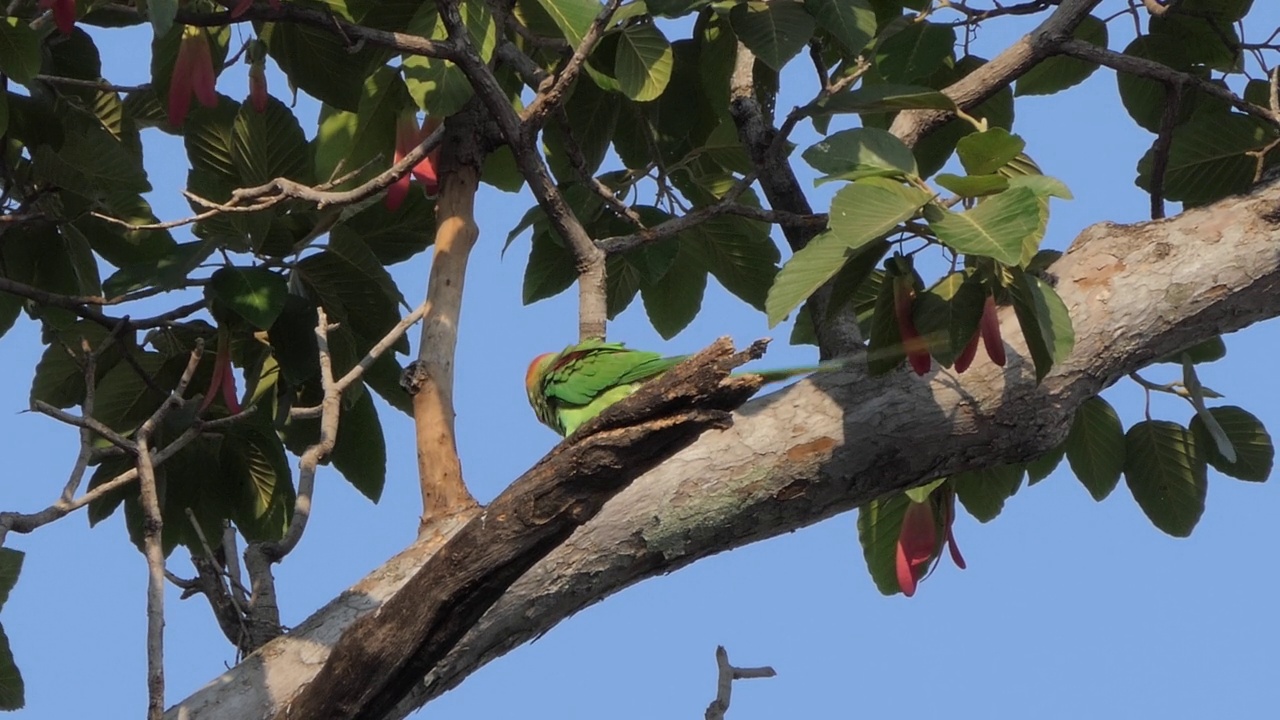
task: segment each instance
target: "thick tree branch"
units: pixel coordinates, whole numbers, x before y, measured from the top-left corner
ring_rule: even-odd
[[[1076,28],[1101,0],[1063,0],[1058,8],[1034,30],[1011,45],[989,62],[943,90],[963,111],[979,104],[1018,78],[1039,62],[1058,51]],[[922,137],[956,116],[949,111],[915,110],[900,113],[889,130],[909,146],[914,146]]]
[[[710,433],[638,479],[562,545],[518,579],[415,692],[386,717],[399,717],[462,680],[479,666],[548,629],[581,608],[639,580],[672,571],[708,555],[796,529],[853,508],[875,497],[979,465],[1026,460],[1059,442],[1077,405],[1117,379],[1168,353],[1280,313],[1280,185],[1268,185],[1245,197],[1231,198],[1172,219],[1129,226],[1102,224],[1086,230],[1051,271],[1073,318],[1077,340],[1073,353],[1037,386],[1012,312],[1001,313],[1011,357],[1006,369],[979,364],[960,377],[940,371],[924,381],[904,371],[873,379],[855,368],[803,382],[750,403],[728,431]],[[423,541],[395,558],[304,623],[170,711],[170,717],[191,720],[270,717],[316,674],[320,660],[351,621],[396,596],[406,577],[436,554],[439,542]]]
[[[275,717],[279,720],[322,717],[334,720],[383,717],[436,664],[525,570],[559,545],[621,488],[711,427],[724,427],[731,411],[762,386],[758,376],[729,377],[732,369],[763,354],[763,342],[742,353],[734,353],[730,341],[723,339],[587,423],[496,498],[492,504],[464,527],[406,583],[406,591],[360,620],[341,639],[320,672],[299,697]]]

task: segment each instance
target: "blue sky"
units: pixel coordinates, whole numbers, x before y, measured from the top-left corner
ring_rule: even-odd
[[[1013,497],[1001,518],[982,526],[961,512],[955,532],[970,568],[961,572],[944,562],[913,598],[881,597],[865,573],[852,513],[717,557],[623,591],[492,664],[418,714],[423,718],[487,717],[638,718],[699,716],[714,694],[716,644],[723,644],[738,665],[773,665],[777,678],[737,682],[729,717],[736,720],[807,716],[1017,718],[1264,716],[1280,704],[1274,654],[1280,635],[1274,614],[1280,595],[1268,542],[1280,501],[1278,484],[1247,484],[1211,473],[1207,510],[1191,539],[1173,539],[1153,529],[1122,486],[1101,505],[1093,502],[1063,465],[1050,479]],[[25,536],[11,535],[7,545],[27,552],[26,568],[2,618],[27,684],[27,718],[138,717],[145,711],[145,562],[127,540],[120,515],[91,530],[81,513]],[[500,259],[502,241],[532,200],[485,189],[477,204],[482,233],[467,281],[456,368],[459,447],[469,484],[482,501],[490,499],[553,445],[557,437],[536,422],[524,399],[522,377],[529,358],[575,340],[573,292],[526,308],[519,301],[528,237]],[[1120,107],[1113,73],[1103,70],[1063,96],[1018,99],[1015,127],[1044,171],[1067,182],[1077,199],[1055,205],[1046,246],[1062,248],[1084,227],[1099,221],[1132,222],[1146,218],[1147,197],[1133,185],[1136,163],[1152,140]],[[315,512],[302,544],[277,571],[284,623],[292,626],[413,539],[419,510],[411,420],[381,405],[390,458],[387,489],[374,507],[327,467],[318,477]],[[74,457],[75,433],[25,409],[30,372],[40,354],[38,326],[24,319],[0,341],[0,356],[14,382],[0,385],[0,420],[7,470],[0,484],[0,509],[34,511],[57,496]],[[741,341],[773,335],[769,365],[811,361],[812,349],[786,346],[787,328],[768,329],[764,318],[711,284],[699,319],[666,344],[648,326],[638,301],[610,326],[610,338],[674,353],[693,350],[726,333]],[[1280,432],[1280,390],[1272,375],[1280,328],[1274,320],[1227,337],[1228,358],[1202,369],[1202,380]],[[183,601],[171,590],[167,621],[168,699],[171,704],[212,678],[235,659],[202,598]],[[183,216],[181,144],[155,131],[144,134],[157,211],[165,220]],[[142,34],[98,34],[109,78],[123,84],[146,81],[147,58],[135,50]],[[1124,381],[1105,393],[1128,424],[1142,419],[1142,392]],[[395,276],[407,298],[422,296],[430,254],[397,266]],[[1026,22],[1000,19],[979,37],[978,52],[991,56]],[[1280,7],[1258,2],[1247,38],[1260,39],[1280,23]],[[1191,408],[1158,397],[1152,415],[1187,422]],[[219,80],[220,91],[244,95],[243,69],[236,67]],[[811,71],[797,62],[787,77],[811,93]],[[1113,49],[1127,44],[1132,22],[1112,22]],[[315,119],[315,105],[300,98],[296,111],[306,128]],[[823,207],[834,187],[814,190],[814,206]],[[806,126],[794,138],[802,149],[816,138]],[[179,551],[171,564],[179,575],[191,574]],[[778,102],[782,110],[805,99],[797,93]]]

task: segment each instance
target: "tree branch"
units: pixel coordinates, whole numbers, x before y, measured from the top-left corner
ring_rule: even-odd
[[[716,697],[709,705],[704,715],[705,720],[723,720],[731,702],[732,682],[739,679],[768,678],[776,676],[776,672],[772,667],[744,668],[735,667],[729,663],[727,652],[723,646],[718,646],[715,652],[718,670],[717,692]]]
[[[730,377],[731,370],[763,354],[763,342],[740,354],[724,338],[587,423],[496,498],[490,506],[460,529],[406,584],[406,591],[360,620],[341,638],[318,675],[275,719],[326,717],[335,720],[380,718],[400,701],[475,623],[512,582],[598,512],[606,500],[644,472],[712,427],[724,427],[731,411],[762,386],[759,376]]]
[[[1157,358],[1280,313],[1280,185],[1270,185],[1167,220],[1130,226],[1103,224],[1086,230],[1051,271],[1073,318],[1077,341],[1073,354],[1038,385],[1011,311],[1001,315],[1011,349],[1008,367],[976,366],[960,377],[940,371],[924,381],[904,371],[874,378],[855,368],[825,375],[751,402],[727,431],[708,434],[637,480],[609,502],[599,514],[513,584],[438,667],[388,717],[400,717],[461,681],[481,665],[545,631],[576,611],[642,579],[674,571],[701,558],[820,521],[879,496],[982,464],[1023,461],[1059,442],[1076,407],[1104,387]],[[406,578],[437,554],[439,540],[426,539],[397,556],[294,630],[169,711],[173,719],[263,718],[279,710],[316,671],[326,652],[355,618],[400,596]]]

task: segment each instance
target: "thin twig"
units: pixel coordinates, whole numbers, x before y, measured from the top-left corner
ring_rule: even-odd
[[[776,676],[776,671],[771,667],[742,668],[731,665],[728,659],[727,652],[723,646],[718,646],[716,650],[716,658],[718,670],[717,692],[716,697],[709,705],[704,716],[706,720],[724,720],[725,714],[730,705],[733,681],[741,679],[767,678]]]

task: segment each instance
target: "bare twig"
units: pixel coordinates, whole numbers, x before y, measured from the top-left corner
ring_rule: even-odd
[[[269,561],[278,562],[295,548],[305,530],[310,512],[316,470],[318,466],[332,451],[336,439],[339,419],[341,395],[335,388],[327,333],[331,326],[323,307],[318,307],[315,333],[317,340],[323,397],[321,405],[320,435],[318,441],[306,449],[300,458],[298,482],[293,515],[284,537],[279,542],[263,544],[262,552]]]
[[[724,720],[725,714],[730,705],[732,688],[732,682],[739,679],[768,678],[776,676],[776,671],[771,667],[742,668],[731,665],[728,659],[727,652],[723,646],[718,646],[716,650],[716,658],[718,670],[717,692],[716,697],[709,705],[703,716],[708,720]]]
[[[421,319],[427,310],[425,301],[407,315],[368,351],[362,359],[341,378],[335,381],[334,388],[340,394],[362,377],[364,372],[375,363],[380,356],[393,345],[415,324]],[[290,417],[294,419],[312,419],[322,416],[323,404],[317,406],[290,409]]]

